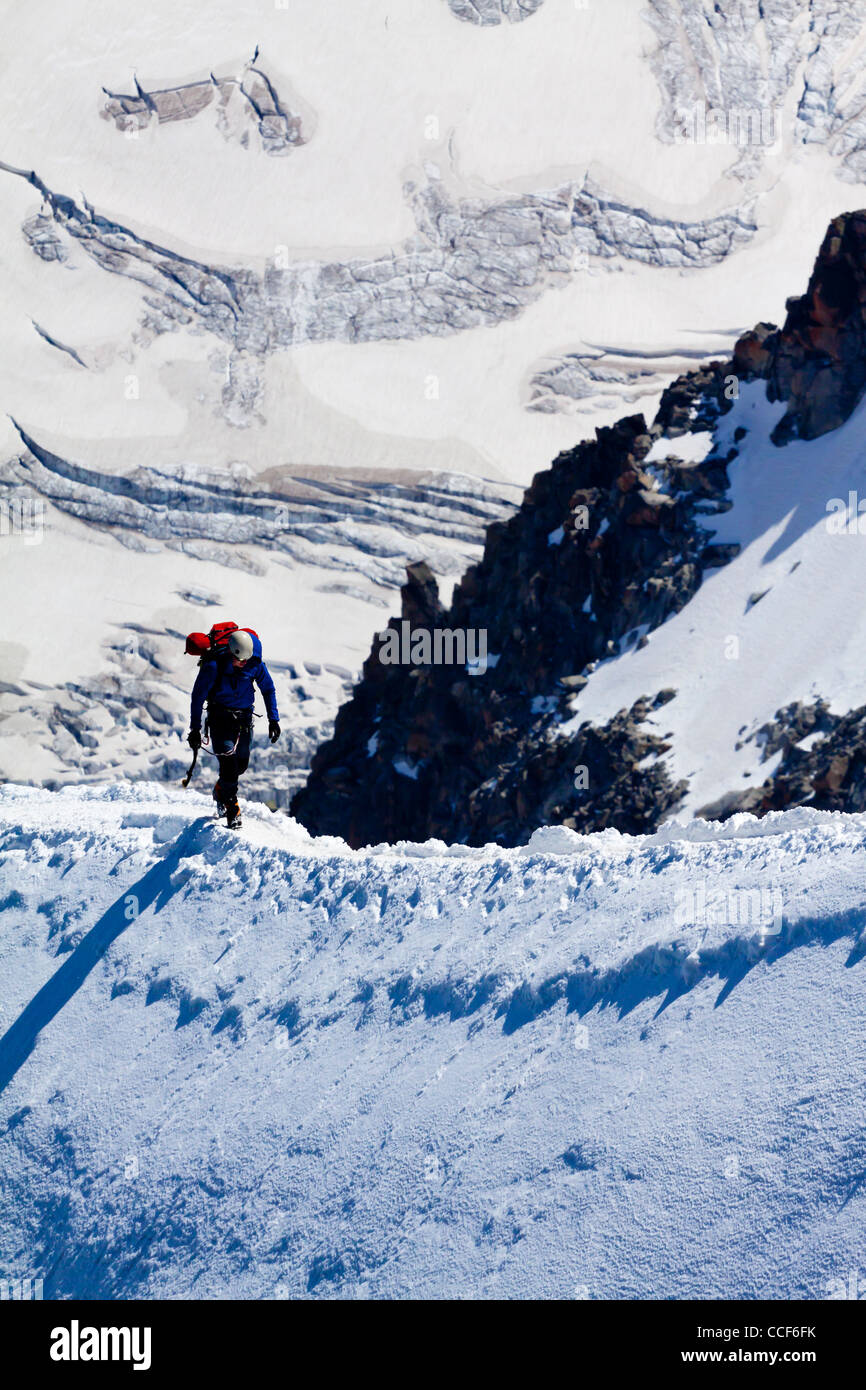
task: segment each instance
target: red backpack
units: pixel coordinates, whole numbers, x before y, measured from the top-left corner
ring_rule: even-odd
[[[226,649],[230,635],[235,631],[242,630],[247,632],[254,637],[259,636],[254,630],[249,628],[239,629],[235,622],[229,621],[215,624],[207,634],[196,631],[187,635],[185,649],[187,654],[198,656],[200,665]]]

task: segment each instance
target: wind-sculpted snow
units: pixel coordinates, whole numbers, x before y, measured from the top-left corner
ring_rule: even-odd
[[[517,23],[527,18],[539,9],[545,0],[446,0],[452,12],[459,19],[481,26],[493,26],[504,22]]]
[[[862,1126],[865,817],[799,811],[715,826],[670,826],[648,838],[541,830],[523,850],[415,844],[352,852],[339,840],[311,840],[297,824],[248,803],[238,836],[209,821],[205,799],[140,784],[48,792],[5,785],[0,791],[0,952],[5,983],[0,1059],[3,1216],[0,1265],[5,1277],[44,1277],[46,1297],[825,1298],[863,1264],[859,1196],[866,1154]]]
[[[273,261],[262,276],[248,268],[212,267],[169,250],[98,214],[91,206],[51,191],[36,174],[0,164],[0,168],[27,178],[41,194],[58,228],[105,270],[139,281],[150,291],[144,324],[151,333],[196,324],[251,356],[311,341],[364,341],[440,336],[513,318],[551,287],[565,284],[593,258],[609,262],[618,257],[660,267],[700,267],[716,264],[749,241],[756,229],[749,207],[733,209],[700,221],[679,223],[619,202],[587,180],[538,193],[491,200],[452,198],[430,165],[426,182],[405,187],[417,222],[416,236],[386,255],[343,261]],[[44,225],[29,218],[27,235],[42,258],[61,258]]]
[[[743,152],[738,170],[747,178],[755,173],[762,146],[775,145],[791,133],[798,143],[825,143],[842,164],[845,178],[860,183],[866,174],[866,96],[862,90],[859,42],[866,19],[866,0],[811,0],[807,7],[798,0],[727,0],[723,7],[708,0],[651,0],[647,16],[660,41],[652,59],[663,102],[657,130],[663,140],[694,139],[692,119],[695,110],[715,113],[721,127],[716,138],[729,139],[732,121],[747,128],[751,119],[764,116],[763,137],[742,136]],[[791,132],[782,114],[793,92],[795,103]]]

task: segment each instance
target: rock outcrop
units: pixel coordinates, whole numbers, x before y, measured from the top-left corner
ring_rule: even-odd
[[[611,825],[636,832],[648,830],[683,794],[657,759],[667,748],[662,735],[647,727],[675,691],[654,691],[599,729],[585,725],[566,737],[560,728],[592,662],[634,643],[689,601],[707,564],[717,564],[701,518],[724,503],[729,455],[697,466],[674,456],[645,468],[644,461],[663,425],[648,430],[640,415],[628,418],[558,457],[550,469],[536,476],[517,514],[488,528],[484,559],[466,573],[447,612],[441,607],[434,578],[426,565],[409,566],[400,619],[392,619],[391,632],[459,634],[465,638],[464,661],[392,664],[389,634],[379,633],[351,702],[338,713],[333,739],[316,753],[308,785],[293,799],[292,812],[314,833],[338,833],[357,846],[384,840],[440,838],[472,844],[521,844],[542,824],[559,823],[585,830]],[[690,429],[702,430],[728,408],[723,364],[714,364],[679,381],[665,397],[660,415],[676,431],[680,411],[688,411]]]
[[[736,443],[698,463],[677,455],[677,438],[711,431],[744,381],[767,380],[769,398],[788,403],[774,442],[820,434],[844,422],[863,392],[866,370],[861,303],[866,302],[866,213],[853,212],[832,222],[805,295],[790,302],[784,327],[760,324],[737,343],[731,362],[710,364],[677,379],[664,393],[653,426],[633,415],[558,457],[550,469],[536,476],[515,516],[489,526],[483,560],[466,573],[447,612],[442,609],[431,572],[411,567],[396,628],[465,634],[464,660],[456,666],[404,643],[395,662],[393,638],[379,633],[351,702],[338,713],[333,739],[316,753],[307,786],[293,798],[292,811],[312,832],[341,834],[354,845],[407,838],[523,844],[540,824],[561,823],[578,829],[648,830],[682,797],[659,761],[665,738],[646,726],[675,691],[652,692],[600,728],[574,725],[570,702],[599,658],[625,650],[689,601],[707,569],[727,563],[737,552],[736,543],[713,544],[703,519],[729,507],[727,466],[738,453]],[[781,727],[764,730],[767,745],[792,744],[770,786],[726,799],[705,813],[719,815],[738,809],[766,810],[797,802],[860,809],[862,711],[855,711],[810,752],[796,748],[797,737],[829,727],[823,706],[808,714],[780,711]],[[484,638],[484,661],[467,657],[470,633]],[[658,441],[672,440],[666,458]]]
[[[866,212],[852,212],[834,219],[825,236],[805,295],[788,300],[786,322],[774,347],[769,374],[771,399],[787,401],[788,410],[775,432],[779,442],[792,438],[812,439],[843,424],[866,389]]]
[[[770,812],[804,804],[820,811],[866,812],[866,705],[842,715],[831,715],[825,700],[810,705],[796,703],[777,711],[774,721],[758,730],[757,738],[763,743],[764,760],[781,750],[782,757],[774,773],[760,786],[741,793],[730,793],[701,809],[700,814],[709,819],[725,820],[737,812],[748,812],[760,817]]]
[[[786,321],[780,330],[764,322],[740,338],[733,355],[733,370],[739,375],[766,378],[769,400],[784,402],[788,409],[773,431],[773,441],[781,445],[792,439],[813,439],[838,427],[848,418],[866,390],[866,211],[851,211],[833,219],[825,235],[805,293],[788,299]]]

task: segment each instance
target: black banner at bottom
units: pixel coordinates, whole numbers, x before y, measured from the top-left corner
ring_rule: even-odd
[[[531,1357],[556,1355],[557,1361],[576,1353],[575,1336],[580,1339],[580,1359],[591,1353],[596,1367],[612,1373],[665,1373],[677,1366],[697,1373],[710,1366],[808,1367],[824,1376],[858,1365],[864,1319],[855,1299],[824,1302],[514,1302],[432,1303],[305,1300],[297,1302],[83,1302],[0,1301],[0,1336],[6,1354],[13,1347],[22,1367],[53,1377],[137,1374],[163,1378],[191,1372],[223,1376],[254,1372],[261,1362],[291,1367],[323,1356],[322,1370],[333,1376],[344,1362],[356,1375],[364,1348],[367,1373],[395,1374],[384,1337],[399,1336],[401,1323],[411,1324],[416,1357],[430,1340],[429,1374],[435,1374],[436,1351],[455,1370],[450,1331],[460,1336],[459,1362],[465,1374],[475,1357],[488,1373],[492,1362],[515,1353],[515,1339],[534,1334],[540,1318],[545,1336],[554,1333],[557,1342],[521,1343]],[[418,1342],[418,1316],[435,1319]]]

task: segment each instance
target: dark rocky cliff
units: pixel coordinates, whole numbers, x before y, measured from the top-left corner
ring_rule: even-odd
[[[333,738],[316,752],[308,784],[292,800],[292,813],[314,833],[340,834],[353,845],[405,839],[521,845],[540,824],[561,823],[581,831],[613,826],[630,833],[651,830],[684,792],[650,756],[665,751],[664,736],[647,730],[643,722],[675,694],[671,688],[653,692],[600,728],[585,724],[569,736],[561,731],[570,700],[596,661],[637,641],[690,600],[707,569],[727,562],[737,548],[712,545],[710,517],[727,506],[728,468],[737,448],[695,466],[676,457],[676,437],[712,428],[745,380],[766,379],[770,398],[788,403],[774,440],[816,437],[847,419],[866,386],[866,212],[833,219],[804,296],[790,300],[783,328],[763,323],[740,339],[729,363],[714,362],[675,381],[665,392],[651,428],[640,415],[628,417],[563,454],[535,477],[515,515],[489,527],[482,562],[466,571],[447,612],[440,603],[435,578],[423,562],[409,567],[401,613],[410,633],[438,629],[485,634],[490,661],[484,674],[471,674],[463,664],[392,664],[379,634],[351,699],[338,714]],[[671,452],[661,463],[644,464],[655,439],[671,438]]]

